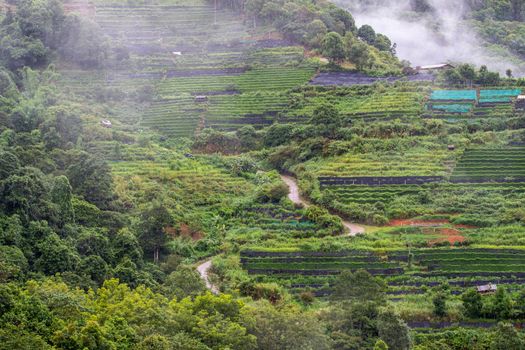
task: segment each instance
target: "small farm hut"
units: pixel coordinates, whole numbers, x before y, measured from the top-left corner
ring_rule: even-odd
[[[110,128],[112,127],[112,125],[111,121],[110,121],[106,119],[102,119],[104,120],[100,120],[102,121],[100,122],[103,127]]]
[[[444,64],[427,65],[423,66],[418,66],[416,67],[416,71],[435,71],[451,69],[456,68],[452,65],[447,63],[442,63]]]
[[[525,95],[519,95],[516,100],[516,108],[520,109],[524,109],[525,111]]]
[[[477,289],[478,293],[482,294],[486,294],[493,293],[497,291],[497,285],[495,284],[490,283],[487,285],[482,285],[477,287]]]
[[[195,97],[195,102],[204,102],[208,101],[208,97],[204,95],[198,95],[196,96]]]

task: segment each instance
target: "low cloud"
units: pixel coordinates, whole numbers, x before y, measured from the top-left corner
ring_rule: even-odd
[[[468,62],[478,66],[486,65],[491,69],[504,73],[506,69],[510,68],[516,73],[525,73],[515,64],[491,53],[483,47],[474,30],[463,20],[468,7],[462,0],[427,0],[433,8],[433,15],[421,16],[411,12],[410,0],[363,0],[359,6],[356,0],[335,0],[338,4],[348,9],[355,18],[357,25],[369,24],[378,32],[385,34],[397,45],[398,58],[409,60],[414,66],[450,62]]]

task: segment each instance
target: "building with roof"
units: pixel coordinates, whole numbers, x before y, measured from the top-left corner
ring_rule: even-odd
[[[478,293],[482,294],[486,294],[493,293],[497,291],[497,286],[496,284],[488,283],[490,284],[486,285],[477,286],[477,289]]]
[[[431,71],[444,70],[456,68],[452,65],[447,63],[442,63],[444,64],[427,65],[423,66],[418,66],[416,67],[416,71]]]

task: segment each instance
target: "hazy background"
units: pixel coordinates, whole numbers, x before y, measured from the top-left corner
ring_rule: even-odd
[[[410,0],[335,0],[339,5],[350,10],[355,19],[358,26],[365,24],[371,25],[376,31],[387,35],[393,42],[397,43],[398,58],[409,60],[413,66],[426,65],[449,62],[468,62],[479,66],[485,64],[491,69],[504,73],[506,69],[511,68],[515,74],[523,75],[524,71],[515,64],[488,51],[477,38],[476,34],[463,19],[465,14],[468,10],[467,4],[462,0],[428,0],[434,10],[432,15],[422,15],[411,12]]]

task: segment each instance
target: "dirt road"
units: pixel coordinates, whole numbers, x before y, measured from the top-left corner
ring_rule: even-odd
[[[289,188],[289,192],[288,197],[292,202],[297,204],[301,204],[306,207],[311,204],[300,196],[299,189],[296,181],[293,177],[285,175],[281,175],[281,179],[286,183]],[[361,226],[347,221],[341,218],[344,226],[348,231],[348,236],[354,236],[358,234],[362,234],[365,233],[365,228]]]
[[[219,294],[219,291],[217,287],[210,282],[208,272],[212,265],[211,260],[208,260],[204,262],[197,266],[197,270],[199,273],[201,277],[205,282],[207,288],[214,294]]]

